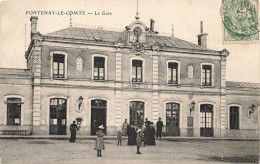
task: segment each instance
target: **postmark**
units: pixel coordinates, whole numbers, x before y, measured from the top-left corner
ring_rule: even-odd
[[[222,0],[221,13],[223,28],[223,33],[222,31],[223,38],[223,42],[226,43],[252,43],[254,42],[259,43],[259,32],[258,5],[258,0]]]

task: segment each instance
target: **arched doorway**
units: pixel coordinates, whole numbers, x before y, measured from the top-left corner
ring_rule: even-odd
[[[139,126],[139,127],[143,125],[144,123],[144,102],[138,101],[132,101],[132,103],[131,101],[129,105],[130,107],[130,125],[135,125],[135,124]]]
[[[166,123],[167,131],[167,135],[172,136],[179,136],[179,117],[180,105],[177,103],[166,103]]]
[[[104,129],[106,134],[106,114],[107,106],[107,102],[106,100],[102,100],[96,99],[91,101],[91,135],[96,135],[97,127],[101,125],[103,125],[105,129]]]
[[[66,99],[58,98],[54,98],[50,99],[50,109],[49,126],[49,134],[52,135],[66,135],[66,120],[67,114],[66,116],[67,110],[67,101]]]
[[[213,105],[209,104],[204,104],[200,105],[200,136],[208,137],[212,137],[213,135]]]

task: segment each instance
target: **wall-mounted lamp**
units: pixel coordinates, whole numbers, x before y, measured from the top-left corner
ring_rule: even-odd
[[[77,104],[76,109],[76,110],[78,113],[82,112],[83,108],[82,103],[83,105],[83,98],[81,95],[78,99],[77,103],[75,104]]]
[[[248,107],[248,117],[251,118],[255,110],[255,106],[256,107],[253,103],[252,105]]]
[[[191,113],[195,108],[195,104],[196,104],[193,100],[189,106],[190,108],[190,115]]]

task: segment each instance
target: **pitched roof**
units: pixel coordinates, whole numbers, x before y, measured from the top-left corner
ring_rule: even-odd
[[[26,69],[22,69],[6,68],[0,68],[0,76],[28,76],[28,77],[32,76],[32,72],[31,74],[30,70]]]
[[[230,81],[226,81],[226,86],[229,87],[244,88],[260,88],[260,83],[255,83],[241,82]]]
[[[117,41],[122,33],[123,32],[110,31],[95,29],[78,28],[74,27],[70,27],[64,29],[47,34],[44,36],[50,37],[61,38],[72,39],[76,39],[93,41],[104,42],[113,43]],[[219,52],[217,51],[211,50],[203,47],[199,45],[192,43],[173,37],[164,36],[156,35],[152,35],[148,34],[146,37],[147,45],[151,46],[157,42],[161,44],[161,45],[170,49],[182,49],[193,50],[202,51],[215,52]]]

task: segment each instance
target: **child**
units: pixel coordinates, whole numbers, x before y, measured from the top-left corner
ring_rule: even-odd
[[[139,150],[141,146],[142,142],[143,134],[142,130],[139,128],[136,133],[137,133],[136,141],[137,149],[137,154],[142,154]]]
[[[105,150],[104,139],[103,140],[104,134],[102,131],[104,129],[103,125],[102,125],[98,127],[98,131],[96,132],[97,138],[96,138],[94,150],[97,150],[97,157],[102,157],[101,153],[102,149]]]
[[[122,133],[120,129],[118,127],[117,133],[118,145],[119,147],[119,142],[121,146],[122,144],[121,145],[122,137]]]

